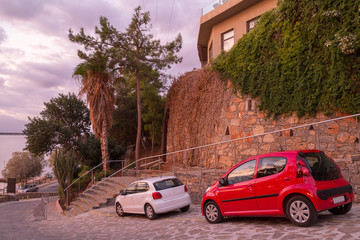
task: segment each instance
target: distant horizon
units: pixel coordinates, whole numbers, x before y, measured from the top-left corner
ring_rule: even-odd
[[[0,135],[26,135],[24,133],[20,132],[0,132]]]

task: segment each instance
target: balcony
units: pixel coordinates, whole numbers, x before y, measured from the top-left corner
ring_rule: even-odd
[[[229,0],[216,0],[218,1],[214,1],[209,5],[207,6],[202,9],[202,15],[204,15],[210,12],[223,4]]]

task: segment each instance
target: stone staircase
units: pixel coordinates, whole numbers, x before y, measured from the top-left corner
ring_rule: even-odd
[[[130,176],[125,176],[123,177],[112,177],[104,181],[97,184],[92,188],[81,194],[77,197],[75,201],[71,202],[67,209],[64,213],[67,217],[72,217],[82,213],[90,211],[95,208],[98,208],[108,203],[121,193],[119,191],[124,189],[132,182],[137,180],[136,177]]]

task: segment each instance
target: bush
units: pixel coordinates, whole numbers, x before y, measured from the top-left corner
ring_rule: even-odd
[[[110,169],[106,171],[106,177],[105,174],[104,170],[100,171],[102,172],[96,172],[94,175],[96,181],[100,181],[101,179],[109,176],[113,174],[114,172],[114,170]]]

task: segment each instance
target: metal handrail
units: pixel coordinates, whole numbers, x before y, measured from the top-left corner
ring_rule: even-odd
[[[98,167],[104,164],[102,163],[99,164],[86,172],[74,181],[64,189],[64,192],[78,181],[83,177],[91,172],[93,172],[93,170],[94,170]],[[109,160],[111,161],[107,161],[107,163],[116,162],[123,162],[126,160]]]
[[[287,131],[294,129],[302,128],[307,127],[313,125],[318,125],[330,122],[332,122],[349,118],[352,118],[360,116],[360,112],[359,114],[356,114],[337,118],[328,120],[321,121],[313,123],[307,124],[302,125],[274,131],[243,137],[230,140],[223,141],[215,143],[203,145],[195,147],[185,149],[171,152],[169,153],[157,155],[146,157],[139,159],[131,164],[130,164],[122,169],[119,170],[113,174],[108,177],[106,178],[108,178],[124,170],[129,166],[136,163],[147,159],[156,158],[160,158],[166,156],[198,149],[215,146],[222,144],[235,142],[241,140],[263,136],[268,134],[272,134]]]
[[[337,118],[321,121],[288,128],[284,129],[267,132],[261,134],[257,134],[239,138],[203,145],[175,151],[163,154],[156,155],[142,158],[135,161],[131,163],[117,171],[100,181],[99,183],[105,181],[120,172],[122,172],[138,162],[144,161],[144,160],[157,158],[158,159],[150,163],[146,163],[140,166],[146,166],[155,162],[161,163],[160,158],[166,156],[172,155],[185,152],[185,155],[189,151],[194,150],[201,149],[209,147],[215,147],[214,152],[215,150],[215,175],[217,170],[216,159],[216,146],[223,144],[230,143],[234,143],[235,149],[236,147],[235,142],[242,140],[264,136],[270,134],[279,133],[287,131],[306,127],[314,125],[319,125],[340,120],[351,118],[356,118],[360,116],[360,113],[356,114]],[[94,185],[84,191],[85,192],[93,188],[96,185]],[[174,175],[175,173],[175,160],[173,163]],[[186,177],[187,175],[187,156],[186,158]],[[286,135],[285,137],[285,145],[286,143]],[[359,144],[359,152],[360,150],[360,142]],[[102,164],[101,162],[98,166]],[[91,171],[90,169],[87,173]],[[68,189],[71,185],[70,186],[65,189]],[[202,169],[202,162],[201,167]],[[320,143],[319,146],[320,149]],[[159,170],[160,173],[160,167]],[[360,137],[360,132],[359,135]],[[236,154],[235,157],[236,159]]]

